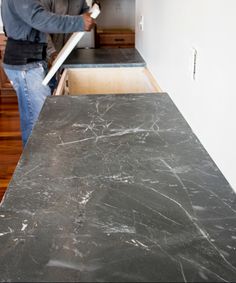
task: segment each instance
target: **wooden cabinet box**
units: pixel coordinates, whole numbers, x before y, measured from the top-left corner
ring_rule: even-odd
[[[130,30],[97,30],[96,35],[96,47],[99,48],[134,48],[135,44],[135,35],[134,31]]]
[[[161,92],[160,88],[151,74],[145,67],[127,67],[119,68],[115,67],[113,68],[77,68],[65,69],[63,73],[56,91],[54,95],[76,95],[99,94],[116,94],[139,93],[152,93]]]

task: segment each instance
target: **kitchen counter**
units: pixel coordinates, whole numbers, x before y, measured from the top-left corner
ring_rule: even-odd
[[[136,49],[129,48],[125,49],[118,49],[112,48],[110,49],[76,49],[72,51],[72,52],[64,63],[62,68],[69,68],[102,67],[142,67],[147,65],[139,53]]]
[[[132,95],[80,96],[51,97],[47,99],[39,120],[21,158],[0,209],[0,281],[47,282],[121,281],[126,282],[152,281],[159,282],[233,282],[236,278],[236,202],[235,193],[190,128],[167,94],[130,94]]]

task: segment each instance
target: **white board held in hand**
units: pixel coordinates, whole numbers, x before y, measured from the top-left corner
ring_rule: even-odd
[[[76,46],[83,36],[84,36],[85,32],[75,32],[77,33],[73,33],[72,35],[65,45],[56,58],[50,70],[47,75],[44,79],[42,83],[42,84],[46,86],[50,81],[59,69],[69,55]],[[92,19],[96,19],[100,13],[100,10],[98,5],[96,4],[94,4],[90,11]]]

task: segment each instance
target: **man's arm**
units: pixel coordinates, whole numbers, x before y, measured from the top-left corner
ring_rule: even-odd
[[[90,30],[93,26],[94,22],[88,13],[78,16],[70,16],[68,15],[64,16],[55,14],[47,11],[38,1],[26,0],[15,0],[14,3],[15,10],[21,19],[29,25],[36,29],[46,33],[69,33],[87,30]]]

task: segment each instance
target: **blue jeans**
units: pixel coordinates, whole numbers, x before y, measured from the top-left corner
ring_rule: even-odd
[[[35,124],[38,118],[40,112],[45,101],[46,97],[51,95],[50,87],[42,85],[42,82],[45,76],[47,69],[46,62],[42,61],[36,62],[18,66],[14,65],[9,65],[3,64],[4,69],[16,92],[18,100],[18,104],[20,115],[20,120],[22,136],[23,145],[25,146]]]

